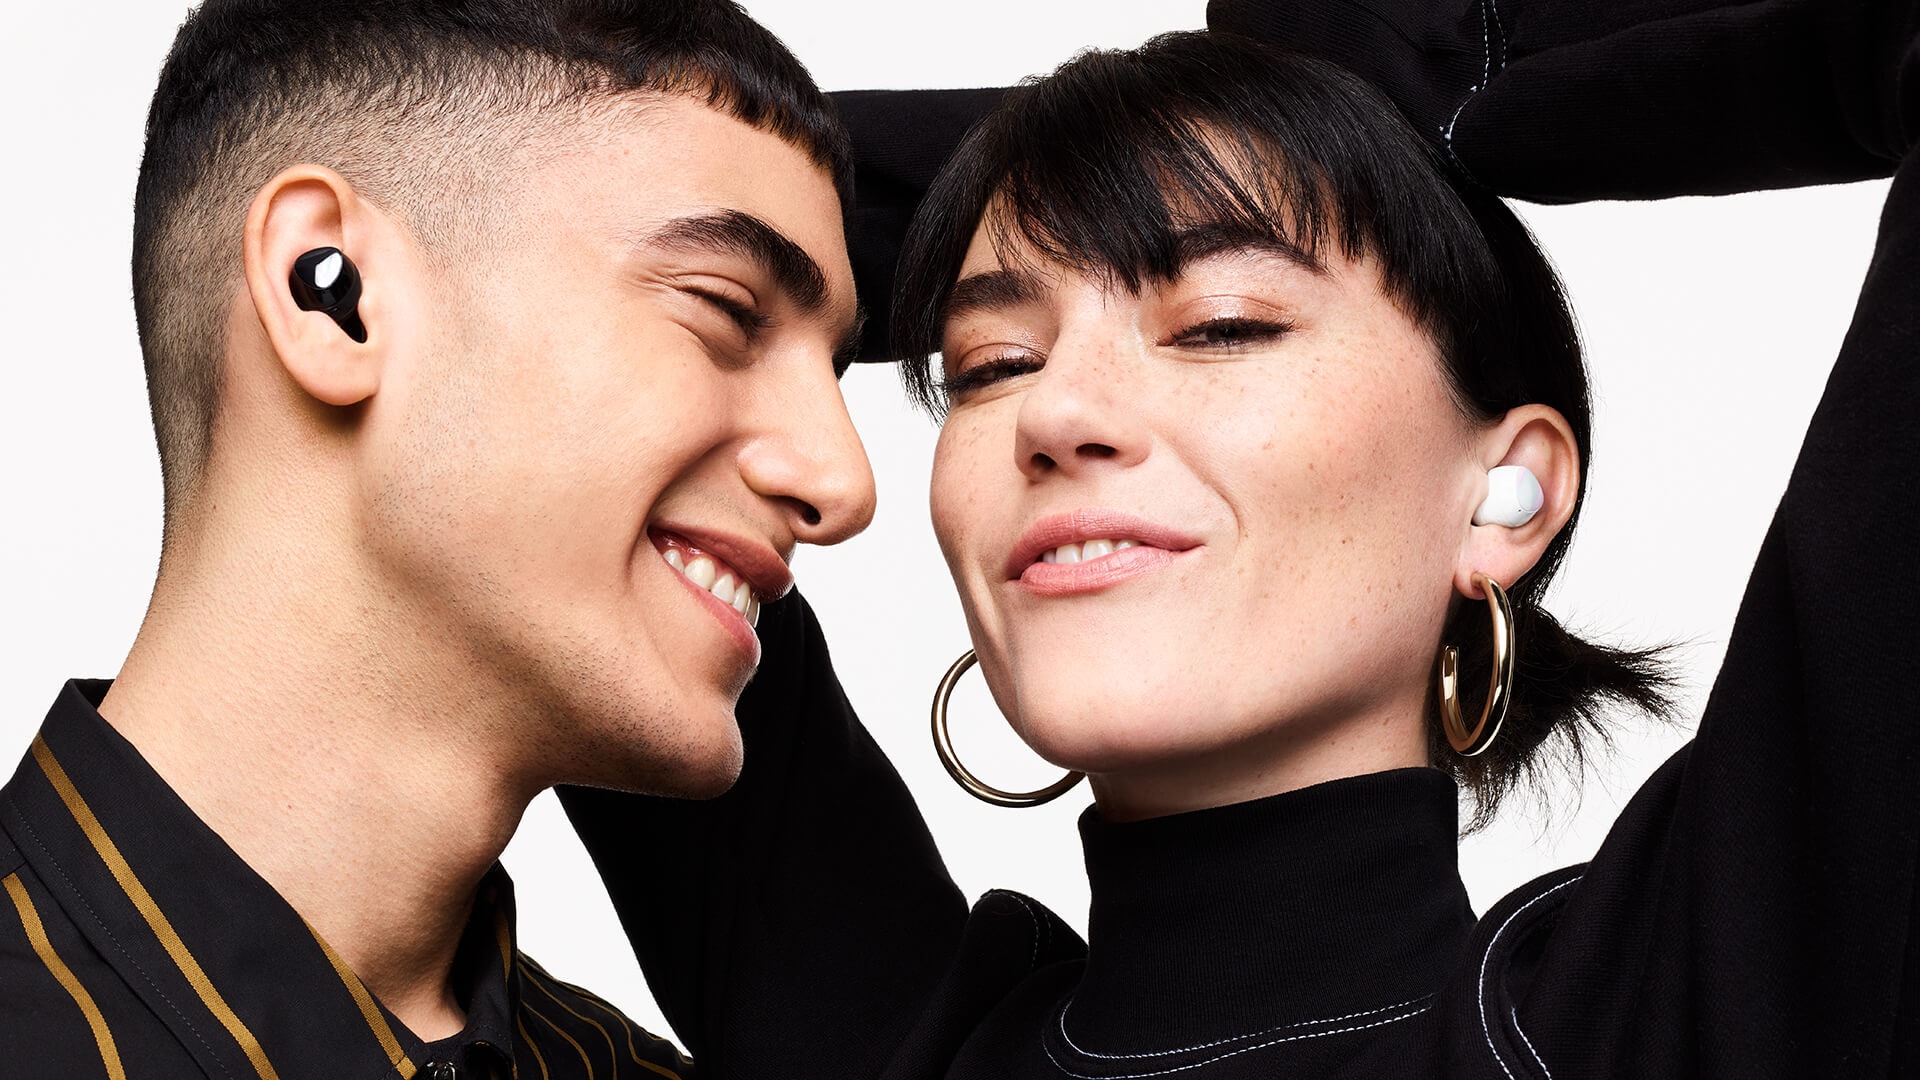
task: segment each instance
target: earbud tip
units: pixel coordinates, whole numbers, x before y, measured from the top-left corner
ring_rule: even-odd
[[[1488,494],[1473,516],[1474,525],[1496,525],[1516,527],[1526,524],[1544,504],[1544,492],[1536,477],[1525,466],[1498,466],[1488,472]]]
[[[297,257],[289,276],[289,286],[297,305],[304,310],[319,310],[335,316],[350,312],[359,299],[361,287],[357,269],[343,253],[334,247],[323,247],[310,250]]]

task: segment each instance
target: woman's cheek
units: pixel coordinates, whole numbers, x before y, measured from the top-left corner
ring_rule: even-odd
[[[931,474],[929,510],[937,541],[962,600],[971,616],[985,600],[986,573],[992,566],[998,508],[1008,500],[1008,487],[1021,480],[1013,465],[1011,431],[996,439],[994,431],[974,414],[949,415],[937,441]]]

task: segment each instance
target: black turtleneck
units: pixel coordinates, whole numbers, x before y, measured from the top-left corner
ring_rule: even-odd
[[[1432,769],[1410,769],[1332,782],[1247,803],[1124,824],[1107,823],[1090,809],[1080,823],[1091,890],[1087,964],[1065,1010],[1065,1030],[1076,1045],[1106,1053],[1141,1053],[1234,1038],[1280,1025],[1344,1016],[1425,998],[1441,986],[1475,920],[1456,868],[1457,792],[1452,780]]]
[[[1430,1055],[1437,1038],[1436,998],[1460,958],[1475,921],[1456,864],[1457,788],[1434,770],[1409,769],[1330,782],[1248,803],[1123,824],[1104,822],[1090,809],[1080,822],[1092,892],[1086,960],[1038,966],[977,1029],[945,1075],[956,1078],[1189,1076],[1209,1080],[1272,1075],[1370,1075],[1413,1052]]]

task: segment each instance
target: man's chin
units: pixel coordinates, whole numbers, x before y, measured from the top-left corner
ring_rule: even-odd
[[[692,739],[674,744],[663,754],[660,747],[641,748],[625,747],[599,756],[599,760],[578,783],[638,794],[697,800],[714,798],[727,792],[739,778],[743,760],[743,750],[738,731],[729,718],[727,730],[710,739]]]
[[[716,798],[730,790],[740,775],[737,768],[723,774],[702,778],[702,782],[686,784],[682,791],[661,793],[669,796],[693,800],[706,800]]]

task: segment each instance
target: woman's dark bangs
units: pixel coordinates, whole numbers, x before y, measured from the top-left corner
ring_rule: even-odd
[[[1422,175],[1421,147],[1388,114],[1349,87],[1352,77],[1298,57],[1280,65],[1270,50],[1202,34],[1164,35],[1136,51],[1083,53],[1050,76],[1017,89],[962,144],[930,192],[905,242],[893,309],[894,348],[911,394],[938,416],[943,403],[928,359],[940,349],[942,310],[973,235],[984,222],[1002,260],[1014,266],[1022,240],[1040,259],[1129,290],[1178,277],[1183,236],[1199,228],[1256,243],[1281,244],[1316,259],[1330,240],[1348,258],[1379,255],[1387,289],[1424,322],[1435,306],[1417,276],[1449,277],[1458,260],[1449,240],[1473,225],[1431,172]]]
[[[987,220],[1003,263],[1015,261],[1016,236],[1048,261],[1134,292],[1149,282],[1172,280],[1180,272],[1181,236],[1197,229],[1289,246],[1312,256],[1328,234],[1329,184],[1292,148],[1267,144],[1230,119],[1187,109],[1126,110],[1124,100],[1105,105],[1101,125],[1068,121],[1095,105],[1086,101],[1036,108],[1012,135],[1012,165],[996,187]],[[1342,221],[1339,230],[1344,248],[1362,248],[1357,223]]]
[[[1200,228],[1250,243],[1280,244],[1317,260],[1331,241],[1343,257],[1376,259],[1387,293],[1432,334],[1444,355],[1459,356],[1477,320],[1502,306],[1490,290],[1501,280],[1477,224],[1426,149],[1388,106],[1355,77],[1323,64],[1220,35],[1186,33],[1164,35],[1131,52],[1086,52],[1037,82],[1016,89],[967,137],[933,186],[905,241],[893,308],[894,350],[911,394],[938,416],[943,403],[928,359],[940,350],[944,306],[972,238],[984,221],[1003,261],[1014,264],[1023,245],[1039,259],[1132,291],[1179,276],[1183,235]],[[1483,416],[1489,404],[1463,393],[1462,405]]]

